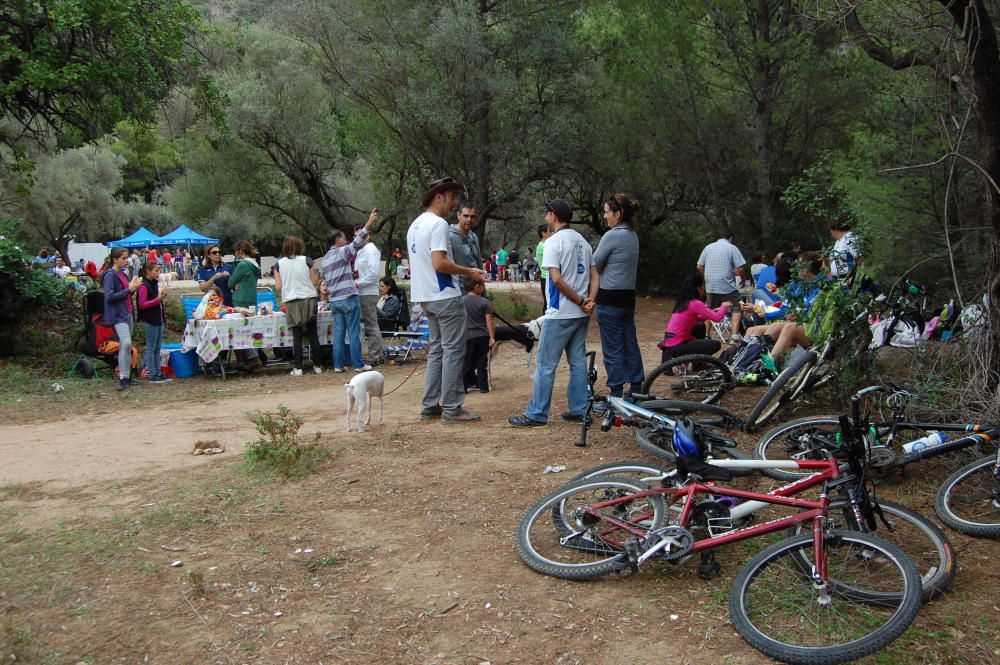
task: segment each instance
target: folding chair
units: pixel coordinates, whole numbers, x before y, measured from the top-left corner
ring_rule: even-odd
[[[389,343],[384,346],[384,350],[387,360],[397,364],[403,364],[413,355],[428,348],[430,331],[429,322],[426,317],[422,317],[416,326],[410,326],[408,330],[385,334]]]
[[[194,313],[204,296],[204,294],[199,292],[200,293],[191,293],[181,294],[182,303],[184,307],[186,320],[190,320],[194,318]]]

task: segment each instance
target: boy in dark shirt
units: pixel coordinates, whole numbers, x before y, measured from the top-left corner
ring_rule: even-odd
[[[492,304],[484,295],[485,283],[479,280],[466,282],[469,290],[463,299],[468,319],[466,341],[467,345],[463,371],[463,380],[466,391],[477,390],[484,393],[489,391],[488,370],[488,358],[490,350],[495,345],[495,327]]]

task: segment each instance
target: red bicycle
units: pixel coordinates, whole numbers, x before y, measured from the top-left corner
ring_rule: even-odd
[[[913,562],[895,545],[867,533],[829,529],[830,492],[846,490],[848,505],[833,508],[852,511],[859,522],[870,521],[863,499],[856,491],[857,475],[843,475],[836,459],[808,461],[771,461],[713,460],[708,465],[694,448],[701,439],[695,427],[677,421],[674,432],[681,431],[677,469],[668,486],[651,488],[632,478],[605,476],[574,481],[541,499],[525,513],[518,531],[518,552],[534,571],[563,579],[590,579],[613,572],[631,575],[650,559],[679,564],[700,553],[699,573],[709,578],[720,570],[712,550],[728,544],[783,531],[795,526],[810,527],[807,533],[779,541],[756,556],[739,571],[729,594],[729,610],[735,628],[747,642],[767,655],[786,662],[820,664],[852,661],[880,650],[904,632],[914,618],[921,601],[921,579]],[[767,494],[715,485],[732,477],[730,469],[760,467],[807,470],[812,474]],[[767,505],[788,507],[796,513],[756,525],[748,524],[749,515]],[[822,484],[822,492],[817,500],[796,498],[792,495]],[[861,450],[849,454],[858,462],[864,458]]]

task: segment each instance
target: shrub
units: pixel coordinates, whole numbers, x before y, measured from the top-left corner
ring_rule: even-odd
[[[304,421],[301,417],[293,414],[289,408],[280,404],[276,413],[256,411],[248,412],[247,417],[254,423],[261,438],[248,445],[244,457],[248,464],[261,470],[275,471],[283,478],[297,477],[312,472],[316,463],[329,455],[328,449],[319,442],[319,433],[311,444],[301,441],[298,432]]]
[[[50,274],[30,270],[32,256],[23,250],[16,238],[20,230],[19,225],[15,220],[0,219],[0,300],[4,305],[0,310],[0,355],[11,355],[16,352],[18,333],[23,317],[38,308],[51,306],[63,301],[66,293],[64,285]]]

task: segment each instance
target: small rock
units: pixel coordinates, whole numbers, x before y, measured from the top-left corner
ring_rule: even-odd
[[[678,621],[680,617],[676,614],[671,614],[669,617],[670,621]]]
[[[183,566],[184,565],[182,560],[176,560],[170,563],[171,568],[172,567],[178,568]]]
[[[543,474],[556,473],[562,472],[566,469],[566,465],[551,465],[544,468]]]
[[[283,612],[280,611],[276,611],[272,614],[276,617],[280,617],[283,616]]]

